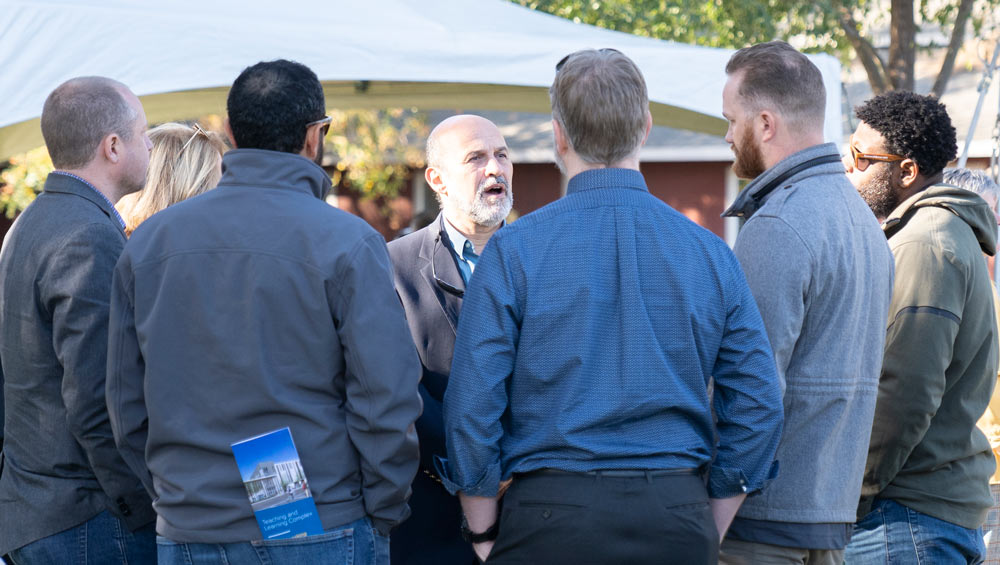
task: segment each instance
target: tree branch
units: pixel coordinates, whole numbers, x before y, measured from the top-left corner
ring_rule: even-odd
[[[914,0],[892,0],[891,5],[890,32],[891,36],[888,63],[888,76],[893,88],[913,91],[915,84],[915,59],[916,47],[915,42],[916,28],[914,16]]]
[[[940,71],[931,90],[931,94],[939,98],[944,92],[954,69],[955,61],[958,52],[964,42],[965,30],[967,22],[972,12],[974,0],[962,0],[959,6],[947,51]]]
[[[838,22],[858,56],[867,74],[872,89],[875,94],[885,93],[889,88],[885,70],[885,64],[871,43],[860,34],[858,25],[849,9],[839,0],[833,0],[832,3],[837,14]]]

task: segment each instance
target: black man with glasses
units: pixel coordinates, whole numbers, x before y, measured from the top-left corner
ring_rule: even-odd
[[[981,563],[986,554],[981,528],[992,504],[989,481],[996,465],[988,440],[975,425],[989,403],[997,372],[998,348],[991,282],[983,254],[995,255],[998,226],[991,207],[977,194],[943,183],[943,169],[957,154],[956,134],[945,106],[934,97],[896,90],[873,98],[855,109],[860,123],[851,137],[851,156],[845,159],[847,175],[880,222],[894,257],[895,274],[871,436],[853,535],[845,555],[847,564],[887,563]]]
[[[448,118],[435,127],[427,140],[427,165],[425,179],[440,203],[441,212],[434,222],[422,229],[390,243],[388,247],[393,263],[397,290],[423,365],[423,378],[419,388],[425,408],[417,423],[421,454],[421,469],[414,482],[411,500],[412,516],[392,534],[393,562],[399,564],[475,564],[475,557],[470,546],[461,535],[461,510],[457,499],[448,493],[437,477],[433,464],[434,455],[445,456],[442,403],[449,376],[459,315],[466,286],[485,244],[502,225],[512,206],[512,166],[504,137],[492,122],[476,115],[460,115]]]

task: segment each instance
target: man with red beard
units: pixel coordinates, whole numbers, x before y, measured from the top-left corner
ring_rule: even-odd
[[[836,145],[823,143],[825,92],[821,73],[807,58],[784,42],[776,41],[740,49],[725,68],[729,78],[723,92],[723,113],[730,123],[726,138],[735,153],[734,171],[741,177],[753,179],[725,215],[747,218],[734,247],[761,313],[772,346],[782,386],[786,424],[777,454],[780,475],[758,496],[746,499],[721,546],[720,562],[728,564],[759,563],[840,564],[851,533],[870,431],[856,422],[869,422],[874,411],[892,277],[892,257],[875,220],[845,176]]]
[[[992,502],[988,482],[995,465],[987,438],[974,426],[987,407],[997,374],[998,346],[990,280],[982,253],[995,254],[997,223],[988,203],[974,193],[942,183],[942,169],[956,154],[955,131],[944,106],[932,97],[906,92],[891,92],[869,100],[855,111],[861,122],[851,138],[851,153],[846,164],[848,176],[879,219],[895,258],[895,278],[876,406],[855,529],[846,556],[847,563],[923,562],[932,563],[980,563],[985,554],[981,528]]]

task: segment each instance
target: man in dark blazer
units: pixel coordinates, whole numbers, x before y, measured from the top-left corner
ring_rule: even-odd
[[[105,402],[105,384],[110,292],[113,269],[125,243],[124,224],[113,205],[121,196],[143,188],[152,145],[146,133],[147,123],[141,103],[126,86],[106,78],[86,77],[68,80],[48,95],[40,124],[55,170],[48,176],[43,193],[20,215],[6,237],[0,257],[0,381],[6,404],[0,441],[0,555],[8,553],[14,564],[91,563],[152,563],[156,560],[152,502],[138,479],[126,465],[115,446]]]
[[[513,204],[511,188],[512,167],[504,137],[492,122],[476,115],[461,115],[448,118],[435,127],[427,140],[427,165],[425,179],[438,198],[442,211],[434,222],[422,229],[390,243],[388,247],[394,266],[396,288],[423,366],[423,377],[419,388],[425,407],[417,423],[421,459],[410,502],[413,515],[392,534],[391,545],[393,564],[469,564],[477,561],[470,545],[461,535],[462,513],[457,499],[449,494],[437,478],[433,460],[436,455],[445,456],[442,402],[450,370],[462,297],[478,256],[494,232],[501,227]]]

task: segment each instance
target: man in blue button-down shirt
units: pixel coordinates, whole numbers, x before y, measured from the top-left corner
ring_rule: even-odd
[[[574,52],[559,64],[551,93],[557,159],[569,180],[566,197],[498,231],[482,252],[465,297],[444,408],[448,459],[438,463],[445,486],[460,496],[467,521],[464,530],[479,556],[492,562],[715,563],[720,538],[745,495],[759,490],[777,472],[773,459],[782,426],[781,394],[773,358],[757,308],[734,256],[723,242],[650,195],[639,169],[638,153],[651,127],[645,83],[632,61],[615,50]],[[501,481],[514,478],[498,514]],[[706,391],[714,376],[714,400]]]

